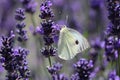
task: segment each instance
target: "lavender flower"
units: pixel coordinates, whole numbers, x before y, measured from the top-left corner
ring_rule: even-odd
[[[13,41],[13,37],[2,37],[2,45],[0,50],[1,58],[0,56],[0,60],[2,64],[2,65],[8,73],[7,72],[7,77],[8,79],[6,80],[12,80],[10,79],[14,80],[18,78],[18,76],[14,74],[16,74],[17,73],[13,71],[15,70],[15,65],[13,61],[14,60],[13,57],[13,43],[12,45]]]
[[[43,35],[44,42],[45,46],[41,51],[42,54],[47,57],[51,56],[55,56],[56,54],[56,50],[53,46],[52,48],[52,44],[54,43],[54,35],[53,34],[57,31],[57,27],[58,27],[54,22],[52,19],[54,14],[53,13],[51,9],[52,3],[49,1],[45,1],[45,2],[41,4],[40,8],[41,14],[39,16],[43,21],[41,24],[42,27],[41,28],[37,27],[37,32],[41,33],[41,35]]]
[[[120,38],[120,34],[119,36],[120,32],[119,33],[120,29],[120,1],[118,0],[106,0],[108,13],[108,18],[110,21],[110,23],[108,27],[107,28],[106,33],[105,46],[105,50],[106,52],[105,53],[108,60],[108,61],[112,61],[113,63],[113,61],[117,64],[115,65],[116,67],[117,76],[118,74],[120,77],[120,71],[119,73],[120,67],[119,63],[120,57],[120,44],[119,46]]]
[[[107,58],[109,61],[113,61],[117,59],[118,58],[119,48],[120,48],[119,43],[119,36],[120,32],[119,34],[120,30],[120,14],[119,16],[120,12],[120,7],[119,0],[113,1],[115,0],[107,0],[107,4],[108,14],[109,12],[108,18],[110,21],[110,23],[108,27],[107,26],[106,34],[105,45],[105,49],[106,53],[105,53]]]
[[[74,73],[71,77],[71,80],[80,80],[79,75],[77,72],[75,75]]]
[[[91,41],[91,45],[94,49],[99,50],[103,48],[103,42],[99,39],[101,38],[96,38],[95,40]]]
[[[23,29],[26,25],[25,24],[23,21],[25,18],[25,13],[24,9],[20,8],[19,8],[16,10],[15,19],[20,22],[16,24],[17,31],[16,29],[18,36],[17,38],[19,42],[22,42],[27,40],[28,39],[27,34],[26,36],[27,31]]]
[[[120,80],[120,77],[117,75],[115,70],[114,70],[110,72],[108,76],[108,80]]]
[[[3,34],[9,34],[11,30],[13,30],[14,29],[15,21],[13,17],[12,16],[12,12],[17,3],[15,2],[17,1],[12,1],[0,0],[0,35]]]
[[[94,65],[95,64],[97,60],[99,52],[98,54],[98,50],[97,52],[94,48],[91,48],[89,52],[90,59],[93,60]]]
[[[103,58],[103,54],[101,52],[102,49],[104,49],[104,42],[99,39],[101,38],[96,38],[96,39],[91,41],[91,48],[89,52],[89,57],[91,61],[92,59],[94,64],[98,62],[96,61],[100,58]],[[103,63],[102,60],[99,61],[102,62],[101,64]],[[102,65],[100,65],[100,66],[101,66]]]
[[[52,76],[52,80],[68,80],[68,78],[63,74],[61,74],[59,73],[62,67],[62,64],[58,63],[55,64],[54,63],[51,67],[47,67],[47,68],[49,72]]]
[[[7,72],[6,78],[7,76],[6,80],[11,80],[22,79],[20,78],[24,79],[28,79],[29,75],[29,72],[26,61],[26,57],[28,53],[25,49],[19,48],[18,51],[15,51],[13,48],[13,42],[14,36],[12,35],[9,37],[2,37],[2,45],[0,51],[0,56],[1,54],[0,61],[2,64],[2,65]]]
[[[73,80],[73,78],[75,78],[75,80],[89,80],[93,70],[94,65],[93,65],[93,61],[92,60],[87,60],[83,58],[83,59],[81,59],[76,64],[74,64],[75,71],[77,72],[72,76],[71,80]],[[76,77],[76,78],[75,78]]]
[[[14,55],[16,62],[15,60],[17,69],[19,72],[20,78],[27,79],[30,77],[30,72],[28,68],[28,64],[26,60],[26,58],[28,54],[28,50],[27,50],[23,48],[19,47],[19,48],[14,50]]]
[[[109,37],[104,41],[106,42],[105,47],[105,52],[106,50],[105,54],[108,61],[115,61],[118,57],[118,50],[119,46],[116,46],[120,44],[118,44],[118,40],[117,39],[116,41],[114,36],[111,36]]]
[[[16,10],[15,19],[19,21],[23,21],[26,17],[25,18],[25,13],[24,9],[20,8],[19,8]]]
[[[47,49],[47,47],[46,47],[42,49],[41,48],[41,52],[45,57],[54,56],[56,55],[56,51],[58,51],[53,47],[51,47]]]
[[[31,13],[31,14],[35,13],[37,4],[34,0],[20,0],[20,1],[22,4],[26,12]]]
[[[55,16],[54,15],[50,7],[52,6],[52,3],[49,1],[44,2],[46,3],[42,3],[40,7],[41,15],[39,15],[41,19],[51,18]]]
[[[93,9],[99,10],[101,8],[101,4],[103,0],[90,0],[91,6]]]
[[[90,57],[91,61],[92,59],[94,64],[95,63],[98,57],[99,51],[100,50],[102,49],[101,44],[102,43],[99,38],[94,39],[96,40],[91,41],[91,48],[89,52]]]
[[[120,21],[120,14],[119,16],[120,12],[120,6],[119,2],[120,2],[119,0],[113,1],[115,0],[107,0],[107,7],[109,15],[108,17],[110,21],[113,25],[115,27],[119,29]]]

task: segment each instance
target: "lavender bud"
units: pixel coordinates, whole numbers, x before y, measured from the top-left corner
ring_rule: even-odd
[[[15,19],[19,21],[23,21],[25,18],[25,13],[24,9],[20,8],[19,8],[16,10]]]
[[[58,50],[54,49],[56,48],[50,47],[48,50],[47,47],[46,47],[42,49],[41,52],[45,57],[54,56],[56,55],[56,51]]]
[[[51,9],[50,8],[52,5],[53,4],[49,1],[44,2],[46,3],[42,3],[40,7],[41,15],[38,16],[42,19],[45,19],[54,17],[54,15]]]

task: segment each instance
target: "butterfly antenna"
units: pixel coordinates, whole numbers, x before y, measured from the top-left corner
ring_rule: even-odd
[[[66,26],[68,24],[68,20],[69,16],[67,14],[65,22]]]

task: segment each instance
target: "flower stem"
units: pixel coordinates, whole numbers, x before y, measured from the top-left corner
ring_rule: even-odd
[[[52,66],[51,59],[50,55],[48,58],[50,66],[51,68]]]
[[[120,76],[120,55],[119,53],[118,58],[116,62],[116,71],[118,76]]]

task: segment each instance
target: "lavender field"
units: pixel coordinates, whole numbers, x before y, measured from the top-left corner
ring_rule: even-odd
[[[120,80],[120,0],[0,0],[0,80]],[[87,40],[90,46],[83,51],[78,53],[74,53],[77,47],[70,46],[74,37],[75,33],[71,32],[70,35],[63,38],[61,34],[64,25],[69,29],[75,30],[82,34]],[[64,48],[62,57],[59,57],[60,53],[59,52],[59,45]],[[67,51],[73,58],[66,59],[67,55]],[[82,40],[80,38],[81,42],[75,41],[76,45],[78,44],[82,44]],[[64,36],[68,34],[67,32],[64,32]],[[87,46],[84,42],[83,46],[85,47]],[[59,44],[60,39],[63,42]],[[79,38],[78,34],[77,37],[75,38]],[[67,43],[67,46],[64,44]]]

